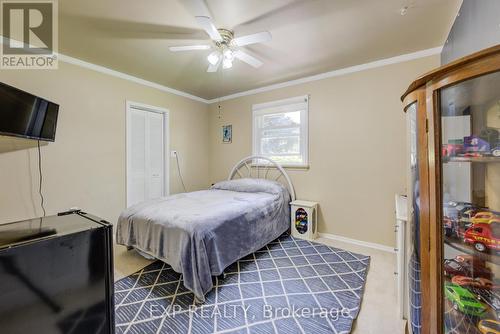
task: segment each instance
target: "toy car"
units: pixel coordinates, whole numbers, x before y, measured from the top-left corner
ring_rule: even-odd
[[[496,157],[500,157],[500,147],[499,132],[497,129],[489,128],[484,131],[481,131],[485,133],[480,134],[482,138],[490,143],[491,151],[489,152],[492,156]]]
[[[471,219],[471,221],[473,224],[484,223],[489,223],[495,219],[496,217],[496,219],[500,218],[494,213],[490,211],[479,211],[481,212],[477,212]]]
[[[469,202],[451,201],[450,202],[449,200],[448,205],[454,207],[459,211],[461,211],[465,209],[465,208],[469,208],[474,206],[475,205]]]
[[[454,284],[445,284],[444,288],[446,297],[452,304],[454,309],[463,313],[467,315],[478,316],[483,315],[487,308],[470,292],[468,290]]]
[[[482,334],[500,334],[500,322],[497,321],[492,319],[486,319],[479,321],[479,322],[477,326],[479,330]]]
[[[477,277],[479,278],[473,278],[465,276],[453,276],[451,280],[452,283],[462,287],[480,288],[489,290],[497,288],[492,281],[486,278]]]
[[[457,155],[462,153],[464,149],[464,145],[462,144],[452,144],[448,143],[450,144],[443,144],[442,147],[442,156],[445,157],[457,156]]]
[[[500,145],[491,150],[491,154],[495,157],[500,157]]]
[[[497,319],[500,317],[500,297],[496,292],[495,290],[480,288],[471,288],[471,291],[476,294],[477,298],[482,302],[483,302],[489,306],[494,312]]]
[[[476,214],[477,213],[481,211],[481,209],[479,208],[467,208],[469,209],[462,211],[464,212],[459,212],[459,221],[466,223],[472,223],[472,219]]]
[[[466,222],[444,216],[443,219],[443,227],[445,236],[448,237],[459,238],[457,239],[463,240],[464,235],[466,230],[470,228],[472,226],[472,222]]]
[[[490,279],[493,277],[491,270],[490,270],[479,263],[474,263],[460,262],[455,259],[446,259],[443,264],[444,268],[444,274],[449,277],[454,276],[466,276],[474,278],[479,277]]]
[[[459,218],[458,215],[459,210],[456,207],[449,204],[444,204],[443,207],[443,216],[447,217],[451,219],[457,219]]]
[[[455,221],[454,224],[454,236],[458,237],[457,238],[462,240],[464,237],[465,233],[472,225],[472,223],[471,222],[467,222]]]
[[[490,151],[490,143],[487,141],[477,136],[466,136],[468,137],[464,137],[464,150],[466,153],[473,152],[489,153]]]
[[[444,212],[444,216],[446,216],[452,219],[458,219],[460,211],[464,210],[465,208],[469,208],[473,207],[473,203],[464,202],[450,201],[446,203],[445,203],[443,207]]]
[[[460,220],[461,217],[465,220],[469,219],[479,211],[489,211],[488,208],[478,206],[468,202],[449,201],[443,205],[443,215],[453,220]]]
[[[460,254],[455,256],[455,260],[459,262],[461,262],[478,267],[485,268],[486,262],[484,259],[481,259],[476,256],[467,254]]]
[[[473,245],[476,250],[480,252],[484,252],[488,249],[492,249],[496,250],[500,249],[500,224],[496,223],[487,224],[483,223],[479,224],[475,224],[465,232],[464,237],[464,242]]]
[[[472,262],[476,260],[477,262],[477,257],[472,256],[474,255],[465,254],[455,255],[455,260],[459,262],[464,262],[470,265]],[[482,266],[484,266],[484,261],[481,261]]]
[[[450,237],[453,235],[454,235],[454,224],[452,220],[448,217],[444,216],[446,217],[443,217],[443,224],[444,232],[445,236]]]
[[[500,297],[495,290],[479,288],[472,288],[472,293],[473,291],[476,295],[477,299],[486,304],[495,312],[496,319],[500,318]]]

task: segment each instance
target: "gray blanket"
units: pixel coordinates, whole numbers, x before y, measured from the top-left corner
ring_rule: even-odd
[[[209,190],[179,194],[139,203],[125,210],[119,217],[116,233],[117,244],[134,247],[171,265],[174,270],[183,274],[184,285],[203,301],[205,294],[213,288],[212,276],[223,274],[224,269],[237,260],[260,249],[286,231],[289,226],[289,206],[290,196],[287,189],[277,182],[259,179],[241,179],[217,183]]]

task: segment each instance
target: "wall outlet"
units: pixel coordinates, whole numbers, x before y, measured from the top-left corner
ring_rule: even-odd
[[[177,155],[177,151],[173,150],[171,152],[171,158],[175,158]]]

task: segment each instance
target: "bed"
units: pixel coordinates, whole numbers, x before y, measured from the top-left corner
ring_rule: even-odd
[[[280,165],[268,158],[257,156],[250,156],[237,163],[232,170],[227,180],[215,184],[208,190],[177,194],[136,204],[126,209],[119,217],[116,232],[116,243],[137,249],[137,250],[167,263],[177,272],[182,274],[185,287],[193,292],[199,301],[204,301],[204,295],[213,288],[212,276],[221,275],[226,268],[237,260],[255,252],[284,233],[289,228],[290,200],[295,200],[295,192],[289,177]]]

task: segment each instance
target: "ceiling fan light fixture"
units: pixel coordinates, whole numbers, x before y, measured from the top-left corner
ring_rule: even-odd
[[[235,37],[233,31],[225,28],[218,28],[211,17],[210,12],[204,0],[186,0],[186,2],[194,2],[191,5],[192,9],[196,15],[194,15],[198,24],[206,33],[211,38],[211,43],[202,45],[174,46],[169,48],[171,52],[198,50],[209,50],[208,56],[204,55],[209,63],[206,72],[211,73],[217,72],[220,68],[227,69],[232,68],[234,60],[242,61],[255,68],[258,68],[263,65],[262,61],[240,49],[243,46],[269,42],[272,38],[271,33],[267,31],[241,36]],[[404,0],[407,1],[417,1],[415,0]]]
[[[232,59],[223,58],[225,59],[223,59],[223,63],[222,65],[223,69],[228,69],[232,67],[233,66],[232,61]]]
[[[232,50],[231,49],[227,49],[223,52],[224,58],[225,59],[232,61],[234,58],[234,54]]]
[[[208,62],[212,65],[216,65],[220,60],[220,56],[218,51],[213,51],[213,52],[209,54],[207,58]]]

